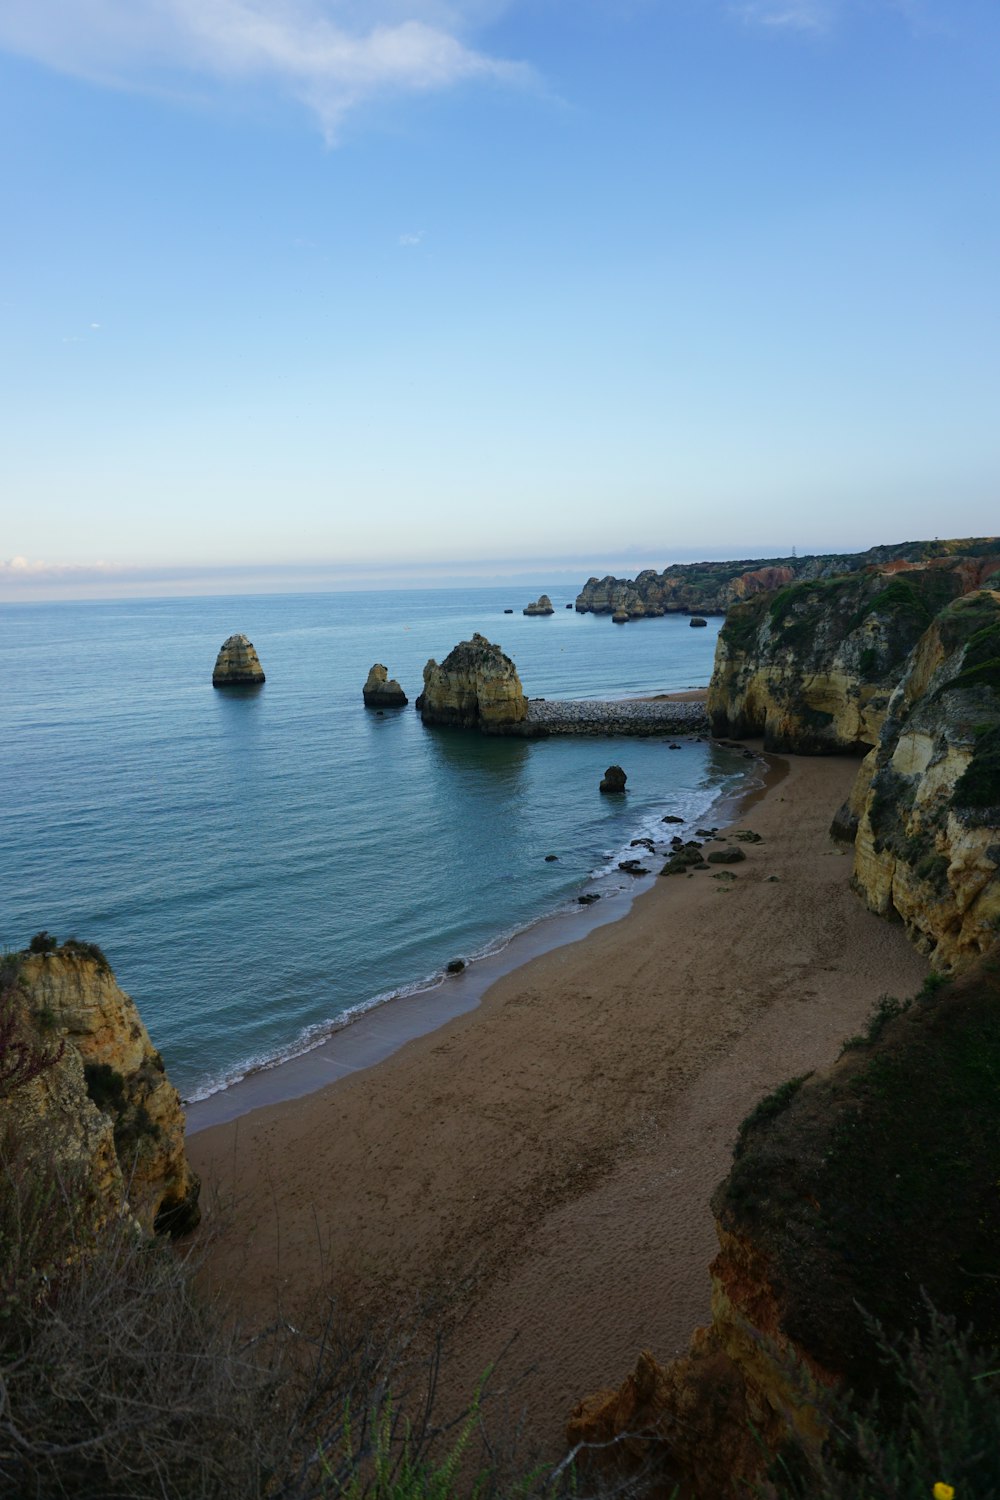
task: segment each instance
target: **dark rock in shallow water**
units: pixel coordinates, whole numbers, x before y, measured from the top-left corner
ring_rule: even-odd
[[[596,893],[586,893],[576,897],[578,904],[587,906],[601,900],[600,894]]]
[[[557,862],[559,857],[555,854],[549,854],[545,855],[545,862]]]
[[[689,625],[692,627],[707,627],[707,620],[700,616],[692,616],[689,621]]]
[[[613,765],[607,768],[599,787],[601,793],[610,794],[623,793],[626,789],[627,775],[619,765]]]
[[[681,817],[674,815],[666,815],[661,818],[661,822],[665,823],[682,824],[685,820]]]
[[[634,858],[619,862],[617,867],[621,871],[632,876],[640,876],[650,874],[649,870],[643,866],[640,859]]]
[[[215,687],[235,685],[257,685],[265,683],[265,675],[254,647],[245,634],[240,633],[228,637],[220,649],[213,671],[212,682]]]
[[[505,608],[503,612],[511,616],[514,612],[513,608]]]
[[[461,973],[466,966],[464,959],[452,959],[446,966],[446,973],[453,974]]]

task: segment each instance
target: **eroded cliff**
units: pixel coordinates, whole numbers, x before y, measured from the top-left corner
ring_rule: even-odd
[[[910,936],[940,970],[961,967],[994,943],[1000,924],[1000,592],[983,590],[959,598],[940,614],[921,637],[892,696],[875,751],[864,763],[851,799],[858,815],[853,883],[874,911],[903,919]]]
[[[70,940],[59,947],[14,955],[5,960],[4,1007],[8,1044],[49,1062],[0,1102],[0,1130],[10,1126],[20,1138],[38,1141],[53,1161],[69,1171],[99,1217],[128,1210],[146,1231],[184,1232],[198,1224],[199,1181],[187,1162],[184,1145],[184,1118],[179,1099],[132,1000],[118,985],[99,948]]]
[[[997,538],[944,541],[912,542],[874,547],[863,553],[798,556],[760,560],[712,561],[672,565],[659,572],[648,568],[631,580],[608,575],[601,579],[592,576],[576,598],[576,611],[618,615],[620,620],[679,612],[724,614],[731,605],[795,582],[827,579],[869,568],[889,570],[960,556],[971,558],[1000,551]]]
[[[877,743],[892,693],[904,670],[910,652],[941,610],[959,596],[1000,570],[1000,557],[947,559],[934,566],[885,572],[867,571],[824,580],[801,582],[732,607],[720,634],[707,705],[714,733],[723,736],[761,735],[767,749],[779,752],[818,753],[865,752]]]
[[[515,664],[502,650],[477,632],[470,640],[459,643],[440,664],[431,659],[423,671],[424,690],[416,700],[416,706],[425,724],[477,729],[485,733],[509,733],[526,724],[527,705]]]

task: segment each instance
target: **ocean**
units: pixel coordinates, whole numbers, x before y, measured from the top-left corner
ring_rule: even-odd
[[[472,962],[553,913],[577,907],[576,896],[591,888],[610,900],[631,883],[616,868],[635,836],[663,834],[666,811],[698,824],[716,799],[742,783],[747,765],[735,753],[686,739],[672,752],[661,739],[554,738],[535,742],[424,728],[413,708],[426,664],[478,630],[513,657],[528,697],[608,699],[702,686],[709,680],[719,621],[691,630],[686,616],[634,621],[623,627],[564,608],[574,596],[552,590],[554,616],[525,618],[526,589],[492,588],[0,605],[0,679],[3,689],[0,779],[4,808],[0,863],[0,944],[21,949],[39,929],[100,943],[140,1012],[184,1099],[202,1099],[254,1070],[304,1051],[366,1008],[435,984],[452,958]],[[259,690],[213,690],[210,674],[221,642],[236,631],[253,640],[268,680]],[[376,660],[385,664],[410,697],[410,707],[380,716],[362,706],[361,685]],[[602,798],[597,783],[611,762],[628,771],[628,795]]]

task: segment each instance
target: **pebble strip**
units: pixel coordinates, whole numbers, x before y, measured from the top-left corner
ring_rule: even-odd
[[[709,734],[709,720],[703,703],[667,701],[654,702],[621,700],[605,701],[584,700],[566,701],[534,699],[528,701],[527,727],[543,734],[606,735],[631,735]]]

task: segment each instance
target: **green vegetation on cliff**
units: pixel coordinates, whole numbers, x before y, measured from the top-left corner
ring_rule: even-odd
[[[894,1334],[928,1327],[928,1302],[986,1343],[1000,1343],[1000,1285],[995,1274],[1000,1217],[997,1165],[1000,1160],[1000,949],[949,985],[933,984],[895,1017],[888,1006],[867,1040],[858,1039],[830,1074],[787,1087],[780,1108],[763,1109],[745,1125],[730,1175],[715,1195],[714,1208],[727,1231],[750,1239],[773,1265],[783,1330],[810,1358],[863,1394],[880,1382],[865,1314],[876,1316]]]

